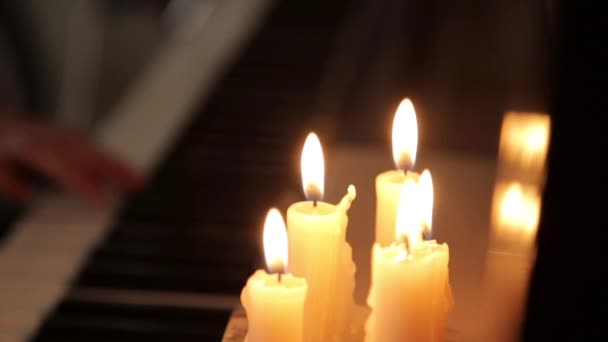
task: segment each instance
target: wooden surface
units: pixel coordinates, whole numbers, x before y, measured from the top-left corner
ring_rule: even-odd
[[[490,207],[495,175],[495,160],[487,157],[438,151],[429,151],[424,155],[419,155],[416,170],[430,168],[435,186],[435,204],[433,230],[433,236],[441,242],[447,242],[450,247],[450,275],[456,303],[453,311],[448,318],[446,329],[446,339],[450,341],[470,341],[475,339],[478,318],[482,273],[485,260],[490,216]],[[354,184],[357,188],[357,198],[350,210],[347,238],[352,246],[355,262],[357,266],[355,299],[360,304],[364,304],[368,293],[370,280],[370,254],[374,233],[375,194],[374,181],[377,174],[393,167],[389,147],[348,145],[337,147],[327,153],[326,200],[335,203],[345,191],[348,184]],[[243,312],[239,307],[234,313],[227,327],[224,341],[242,341],[246,330],[246,319]]]
[[[223,337],[222,342],[240,342],[244,341],[247,331],[247,324],[248,324],[244,309],[241,307],[237,307],[234,311],[227,326]]]

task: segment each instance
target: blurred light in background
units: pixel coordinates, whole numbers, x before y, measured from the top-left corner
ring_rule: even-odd
[[[513,250],[530,250],[533,246],[537,231],[540,212],[540,205],[541,201],[539,192],[537,187],[533,186],[525,186],[518,182],[511,182],[509,183],[497,184],[495,188],[492,213],[493,213],[492,223],[494,239],[499,244],[505,248]]]
[[[504,117],[501,132],[499,150],[499,175],[500,178],[516,179],[523,182],[535,183],[542,185],[545,172],[545,166],[550,137],[550,117],[546,114],[529,113],[507,112]]]
[[[536,258],[536,239],[541,209],[541,201],[546,173],[546,162],[550,138],[550,117],[546,114],[507,112],[504,117],[501,130],[497,170],[497,177],[494,191],[491,216],[490,238],[487,254],[480,314],[478,318],[480,330],[477,337],[481,340],[506,341],[519,341],[524,317],[524,309],[528,294],[530,272]]]
[[[497,249],[512,253],[522,253],[527,257],[533,252],[541,206],[541,196],[546,174],[546,162],[550,137],[550,118],[548,114],[508,112],[504,115],[500,138],[496,183],[492,208],[492,221],[490,249]]]

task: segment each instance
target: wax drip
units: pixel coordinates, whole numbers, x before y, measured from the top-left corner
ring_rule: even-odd
[[[344,212],[348,211],[353,201],[355,200],[356,196],[356,190],[355,186],[351,184],[351,185],[348,186],[347,193],[341,200],[337,207]]]

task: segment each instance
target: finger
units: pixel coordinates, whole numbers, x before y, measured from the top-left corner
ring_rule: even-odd
[[[143,176],[132,168],[128,166],[123,162],[102,153],[99,157],[99,169],[102,173],[105,179],[127,190],[138,190],[142,188],[145,182]]]
[[[30,145],[23,148],[23,152],[18,156],[19,160],[48,177],[69,191],[78,195],[93,204],[99,203],[101,196],[101,187],[92,178],[87,176],[86,170],[82,169],[81,165],[70,161],[69,153],[62,153],[62,151],[56,151],[46,146],[40,146]]]
[[[95,177],[101,178],[99,182],[106,182],[113,183],[124,189],[131,190],[136,190],[141,188],[144,183],[143,177],[132,168],[100,149],[89,141],[76,134],[64,133],[57,137],[55,142],[61,146],[56,147],[61,151],[67,151],[66,156],[76,163],[87,169],[89,173]]]
[[[19,202],[23,202],[30,198],[32,193],[31,187],[22,179],[17,176],[11,168],[7,165],[3,164],[4,165],[0,165],[0,191],[8,198]]]

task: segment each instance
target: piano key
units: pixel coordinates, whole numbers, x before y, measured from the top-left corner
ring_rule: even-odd
[[[160,306],[178,307],[189,308],[204,308],[222,310],[231,310],[240,303],[239,295],[229,295],[198,293],[167,291],[156,291],[137,289],[122,289],[98,287],[80,287],[70,292],[65,301],[78,301],[137,305]]]
[[[23,209],[21,206],[13,204],[8,200],[4,198],[0,197],[0,249],[2,246],[3,242],[6,237],[12,230],[12,224],[19,218],[22,213]]]
[[[166,234],[162,237],[145,234],[130,236],[118,232],[111,235],[99,249],[98,253],[106,255],[117,255],[131,257],[150,258],[154,257],[171,260],[181,260],[203,262],[212,262],[220,255],[224,260],[236,263],[248,264],[253,260],[260,257],[260,248],[250,241],[242,241],[245,239],[231,238],[241,234],[234,234],[224,231],[226,238],[211,240],[207,238],[184,237],[180,234]]]
[[[231,311],[226,310],[191,308],[181,308],[164,306],[111,304],[105,303],[72,301],[68,301],[61,304],[46,323],[41,331],[33,340],[37,342],[66,341],[108,341],[112,339],[122,341],[134,340],[151,341],[220,341],[222,334],[217,328],[225,326]]]
[[[76,281],[77,286],[103,286],[119,288],[135,288],[180,291],[216,293],[238,293],[242,287],[244,280],[254,272],[255,265],[232,263],[222,260],[220,256],[214,262],[196,262],[179,260],[175,261],[163,259],[152,259],[133,257],[125,257],[100,254],[95,253],[92,260]]]

